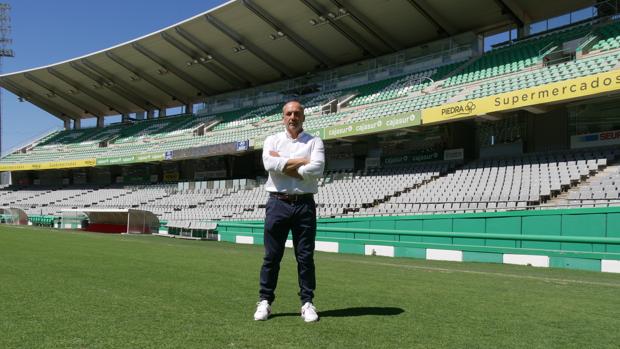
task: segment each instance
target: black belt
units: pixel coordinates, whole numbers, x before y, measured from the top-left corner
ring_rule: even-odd
[[[292,194],[280,193],[270,192],[270,197],[289,202],[294,202],[305,199],[309,199],[313,198],[313,194],[312,193],[302,194]]]

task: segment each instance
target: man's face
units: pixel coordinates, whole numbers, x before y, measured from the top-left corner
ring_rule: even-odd
[[[295,134],[299,133],[302,129],[305,118],[302,106],[296,102],[289,102],[284,106],[283,111],[283,122],[286,128],[291,134]]]

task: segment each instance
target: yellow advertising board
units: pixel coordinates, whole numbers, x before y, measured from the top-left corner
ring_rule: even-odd
[[[562,101],[567,101],[583,97],[596,95],[612,91],[620,90],[620,69],[607,72],[538,86],[481,98],[446,104],[439,106],[422,110],[422,124],[430,124],[444,122],[496,112],[517,109],[530,106]]]
[[[16,171],[37,170],[60,169],[69,168],[92,167],[96,166],[96,159],[91,159],[73,160],[63,161],[59,161],[36,163],[24,163],[4,164],[0,164],[0,171]]]

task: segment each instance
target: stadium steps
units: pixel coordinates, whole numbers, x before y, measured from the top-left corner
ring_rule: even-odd
[[[593,33],[597,38],[596,42],[589,47],[583,49],[588,53],[602,52],[614,49],[620,48],[620,23],[618,20],[606,23],[602,23],[598,25],[594,28]]]
[[[550,206],[592,207],[595,204],[604,206],[619,203],[620,196],[618,192],[620,185],[620,161],[615,161],[611,162],[595,174],[546,203]],[[593,202],[584,205],[585,200]]]
[[[339,101],[337,105],[337,109],[339,110],[348,106],[351,101],[358,96],[358,94],[352,93],[344,95],[342,98],[339,98]]]
[[[421,189],[430,184],[449,174],[454,173],[458,170],[462,168],[467,163],[458,164],[453,162],[453,167],[450,167],[446,172],[440,172],[438,176],[434,176],[429,179],[405,188],[401,191],[397,192],[397,194],[389,197],[386,201],[379,202],[374,205],[380,207],[385,204],[392,204],[394,203],[393,199],[400,196],[401,194],[410,192],[417,189]]]

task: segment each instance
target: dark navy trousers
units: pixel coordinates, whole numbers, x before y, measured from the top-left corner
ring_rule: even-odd
[[[270,304],[274,301],[280,267],[280,263],[284,253],[285,245],[289,231],[292,231],[294,251],[297,263],[298,279],[301,303],[312,302],[316,285],[314,261],[313,257],[315,245],[316,227],[316,207],[313,197],[309,195],[292,202],[286,201],[270,196],[266,205],[266,216],[264,230],[264,245],[265,253],[262,267],[260,273],[260,287],[259,296],[261,300],[268,300]]]

